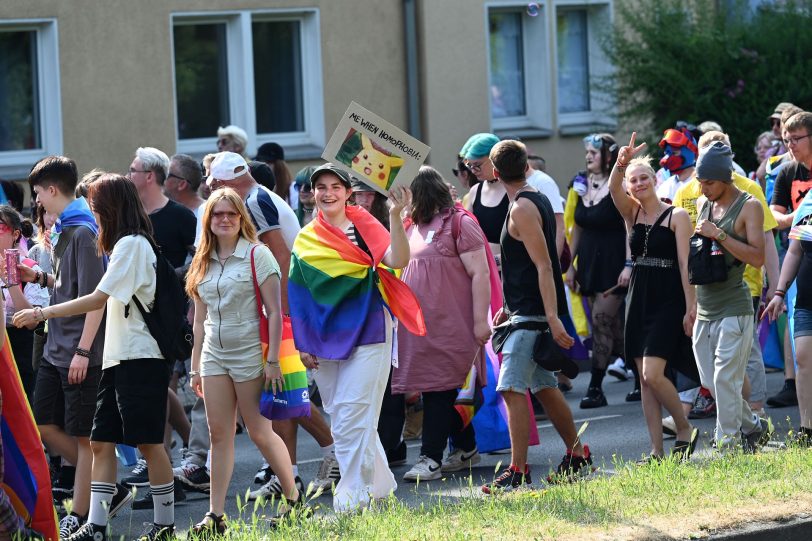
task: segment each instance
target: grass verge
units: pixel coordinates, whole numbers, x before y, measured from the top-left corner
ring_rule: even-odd
[[[496,539],[681,539],[698,538],[751,521],[775,519],[812,511],[812,451],[790,447],[786,450],[752,455],[735,454],[679,464],[671,461],[645,466],[620,463],[604,465],[604,469],[613,468],[616,473],[572,484],[484,497],[474,485],[452,487],[450,483],[432,482],[423,502],[415,508],[393,498],[377,502],[372,510],[339,516],[327,515],[303,521],[284,523],[276,531],[269,531],[260,516],[270,508],[244,507],[242,517],[231,521],[230,539],[252,540],[267,539],[313,539],[334,540],[357,539],[461,540]],[[423,495],[427,485],[417,487]]]

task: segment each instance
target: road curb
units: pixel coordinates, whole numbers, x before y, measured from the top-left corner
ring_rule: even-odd
[[[805,541],[812,539],[812,519],[810,515],[805,514],[797,516],[766,522],[756,522],[734,529],[711,535],[707,539],[715,541]]]

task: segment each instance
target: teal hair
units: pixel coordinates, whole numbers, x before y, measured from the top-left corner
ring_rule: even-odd
[[[312,165],[302,168],[296,175],[294,181],[295,184],[300,185],[308,184],[310,177],[317,167]]]
[[[463,146],[460,152],[461,156],[467,159],[477,159],[489,156],[491,150],[500,140],[496,135],[489,133],[477,133],[479,134],[472,135]]]

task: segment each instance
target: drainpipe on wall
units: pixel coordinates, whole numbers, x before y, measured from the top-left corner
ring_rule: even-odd
[[[422,140],[422,130],[420,118],[420,106],[418,60],[416,0],[404,0],[403,4],[404,12],[404,25],[406,60],[407,97],[408,133],[419,140]]]

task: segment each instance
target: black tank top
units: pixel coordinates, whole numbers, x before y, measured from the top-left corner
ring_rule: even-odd
[[[503,291],[506,305],[511,315],[544,316],[545,312],[539,286],[537,270],[526,249],[523,242],[515,239],[509,234],[506,220],[501,233],[502,271]],[[559,315],[567,315],[568,311],[562,275],[560,269],[555,242],[556,234],[555,216],[550,203],[546,197],[535,190],[517,193],[516,200],[527,197],[538,209],[542,220],[547,249],[550,255],[557,300],[557,311]]]
[[[478,187],[472,207],[472,212],[477,219],[481,228],[485,234],[488,242],[495,244],[499,243],[503,225],[507,216],[509,201],[507,193],[496,207],[492,207],[486,206],[481,203],[481,193],[484,182],[481,182]]]

